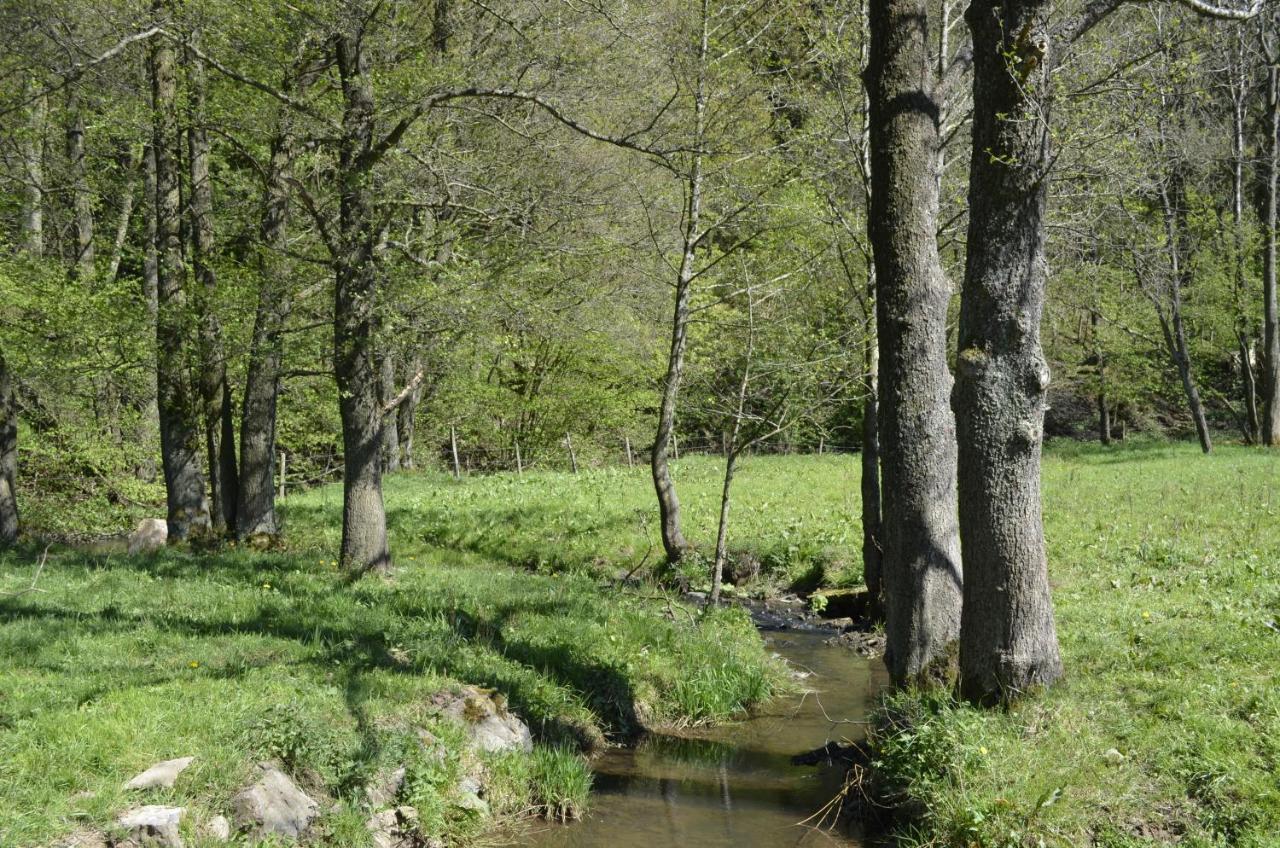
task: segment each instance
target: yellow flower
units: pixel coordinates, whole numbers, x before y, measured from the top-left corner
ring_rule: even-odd
[[[980,746],[979,753],[984,756],[988,754],[988,750],[986,746]]]
[[[199,661],[193,660],[188,663],[190,668],[194,669],[199,667]]]
[[[1141,615],[1144,620],[1150,620],[1152,614],[1148,611],[1143,611]]]
[[[270,583],[268,582],[263,584],[262,588],[265,590],[269,590],[272,588]]]

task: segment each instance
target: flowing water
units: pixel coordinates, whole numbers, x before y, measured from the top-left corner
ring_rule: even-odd
[[[859,846],[859,841],[849,835],[817,827],[823,807],[839,792],[843,781],[842,767],[792,766],[791,757],[821,747],[830,741],[859,740],[871,700],[884,681],[883,663],[823,643],[824,634],[798,632],[765,633],[766,642],[797,669],[811,674],[803,683],[810,693],[775,700],[767,709],[745,721],[702,732],[676,735],[650,734],[635,748],[611,750],[593,763],[596,775],[591,809],[585,820],[568,825],[538,825],[515,843],[540,848],[666,848],[680,845],[701,848],[786,848],[790,846]]]

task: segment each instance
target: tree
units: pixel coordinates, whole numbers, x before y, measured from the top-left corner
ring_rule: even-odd
[[[937,246],[941,91],[927,43],[931,7],[923,0],[892,0],[870,4],[870,55],[865,75],[870,109],[871,200],[868,224],[875,264],[877,325],[879,337],[879,410],[883,505],[883,576],[887,643],[885,660],[895,684],[946,683],[954,674],[955,644],[960,632],[962,571],[956,523],[955,424],[947,400],[952,381],[946,358],[946,320],[950,292]]]
[[[0,352],[0,545],[9,545],[17,540],[19,529],[19,517],[17,501],[17,439],[18,413],[12,376],[2,352]]]
[[[163,464],[167,498],[169,538],[178,542],[207,534],[211,528],[210,512],[199,457],[199,409],[196,392],[188,379],[195,359],[192,348],[193,329],[180,234],[180,202],[177,157],[180,142],[177,115],[177,86],[175,48],[171,39],[161,38],[151,41],[150,57],[153,121],[152,149],[155,161],[156,187],[157,315],[157,391]],[[173,7],[165,0],[156,0],[151,9],[158,19],[168,19]]]

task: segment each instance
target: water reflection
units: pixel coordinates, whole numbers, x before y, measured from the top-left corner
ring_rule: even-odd
[[[814,827],[819,812],[842,787],[842,769],[792,766],[790,757],[834,741],[862,738],[861,720],[884,677],[880,660],[866,660],[847,650],[825,646],[820,635],[781,633],[766,636],[776,651],[813,675],[804,682],[815,692],[775,702],[762,714],[737,724],[690,735],[650,734],[634,749],[610,751],[596,761],[596,789],[590,814],[585,821],[566,826],[539,826],[513,843],[548,848],[645,848],[694,845],[704,848],[783,848],[787,846],[858,846],[855,837]]]

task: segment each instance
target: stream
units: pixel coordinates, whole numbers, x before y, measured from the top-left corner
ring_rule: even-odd
[[[566,825],[539,824],[515,843],[540,848],[663,848],[692,845],[702,848],[784,848],[788,846],[861,846],[853,836],[816,827],[817,815],[842,787],[843,767],[792,766],[790,757],[821,747],[829,741],[857,740],[863,735],[862,720],[886,678],[881,660],[862,658],[849,649],[824,645],[828,633],[785,631],[763,633],[767,644],[797,669],[812,674],[801,683],[810,692],[777,699],[745,721],[680,735],[648,734],[636,747],[610,750],[594,761],[595,781],[590,810],[584,820]]]

